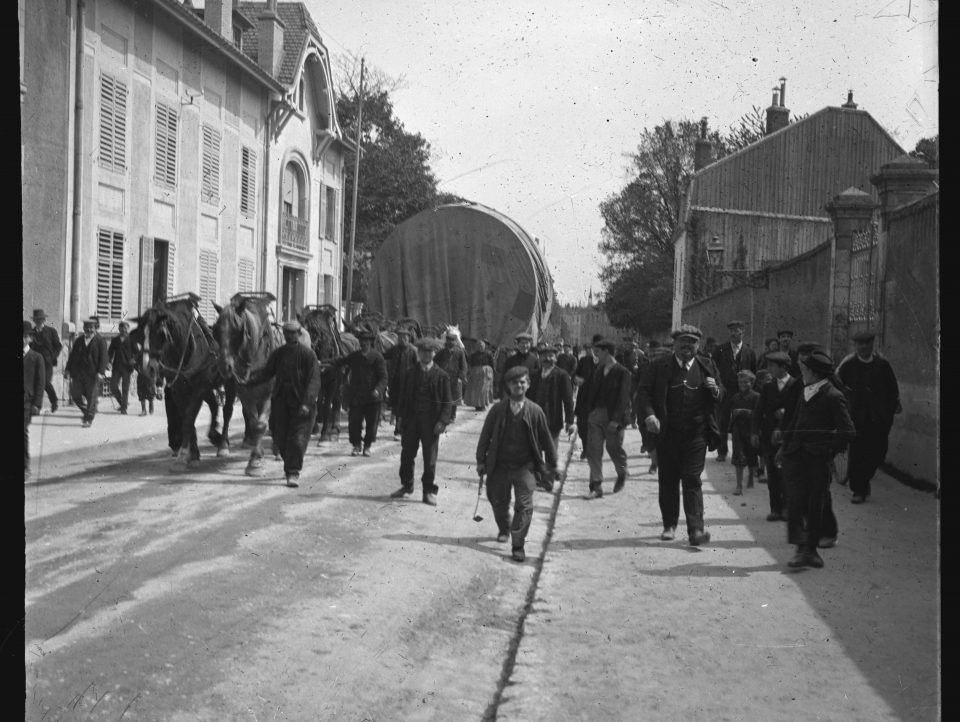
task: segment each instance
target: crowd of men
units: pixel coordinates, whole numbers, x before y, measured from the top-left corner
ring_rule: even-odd
[[[849,447],[849,480],[853,503],[863,503],[871,494],[870,482],[884,458],[894,415],[900,411],[898,384],[888,361],[874,349],[875,335],[866,331],[854,337],[856,351],[836,366],[824,347],[812,342],[793,347],[793,332],[782,329],[759,354],[744,341],[744,323],[733,319],[728,325],[729,339],[718,344],[688,324],[674,331],[669,345],[651,341],[645,350],[632,340],[620,344],[597,336],[582,350],[563,343],[534,345],[530,333],[517,334],[513,351],[494,355],[483,340],[468,357],[457,333],[414,340],[411,328],[398,329],[398,343],[384,355],[374,347],[374,333],[360,333],[360,349],[323,365],[350,370],[344,392],[352,454],[370,457],[385,403],[390,410],[401,445],[398,498],[413,494],[416,456],[422,456],[421,493],[424,504],[437,506],[436,466],[440,439],[463,401],[486,414],[476,450],[476,464],[496,521],[499,541],[512,543],[512,559],[523,561],[536,488],[551,492],[566,469],[560,469],[561,433],[569,438],[568,462],[578,435],[589,472],[587,500],[603,498],[603,454],[609,456],[615,472],[613,494],[623,490],[628,473],[624,439],[627,429],[638,429],[651,462],[649,473],[657,473],[663,541],[675,539],[682,501],[689,543],[695,547],[711,541],[704,519],[701,479],[708,450],[722,463],[729,456],[736,469],[736,495],[756,482],[767,484],[770,510],[767,521],[787,521],[789,542],[797,548],[790,567],[823,567],[818,550],[834,546],[839,531],[830,492],[835,456]],[[273,352],[265,368],[245,382],[253,384],[275,379],[270,426],[289,486],[297,486],[316,413],[322,367],[312,349],[300,343],[301,324],[293,320],[283,325],[285,344]],[[109,345],[99,336],[96,318],[83,322],[84,333],[72,343],[64,375],[85,427],[92,423],[108,363],[112,369],[111,386],[122,415],[139,350],[130,341],[125,322]],[[40,412],[45,391],[55,413],[58,399],[50,381],[62,345],[40,309],[24,325],[24,403],[25,475],[29,475],[28,429],[31,416]]]

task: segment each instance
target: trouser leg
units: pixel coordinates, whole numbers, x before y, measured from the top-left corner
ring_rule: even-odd
[[[32,416],[32,406],[29,404],[24,404],[24,468],[26,472],[30,469],[29,438],[29,428]]]
[[[303,467],[303,461],[315,419],[315,411],[306,417],[300,417],[297,410],[288,410],[287,414],[288,418],[287,422],[285,451],[283,455],[285,473],[299,473]]]
[[[510,475],[514,494],[514,515],[511,529],[512,545],[515,548],[523,547],[532,520],[533,508],[533,499],[536,486],[536,482],[531,465],[510,471]]]
[[[829,477],[827,483],[822,492],[822,499],[821,508],[822,512],[820,516],[820,528],[818,540],[821,538],[836,538],[839,532],[837,519],[833,510],[832,497],[829,486]]]
[[[45,385],[44,390],[51,404],[51,409],[56,410],[58,406],[58,396],[52,382],[53,374],[53,365],[44,360],[45,370]]]
[[[118,371],[114,371],[111,375],[110,382],[110,387],[111,395],[118,403],[122,407],[122,400],[120,392],[121,382],[121,375]]]
[[[121,410],[126,410],[128,406],[129,393],[131,381],[131,371],[126,371],[122,373],[121,382]]]
[[[575,417],[576,419],[577,432],[581,443],[581,448],[586,451],[588,443],[589,423],[587,414],[580,414]]]
[[[401,452],[399,473],[401,484],[406,487],[413,488],[414,467],[420,444],[419,430],[415,419],[404,419],[404,426],[401,438]]]
[[[424,468],[422,478],[423,494],[431,493],[438,494],[438,486],[434,483],[439,446],[439,435],[434,434],[432,417],[423,416],[417,419],[424,463]]]
[[[782,515],[785,509],[782,474],[781,470],[777,468],[774,462],[775,450],[769,449],[764,451],[764,460],[767,472],[767,481],[770,510],[774,514]]]
[[[704,529],[702,486],[701,477],[704,466],[706,451],[706,440],[700,436],[684,443],[679,461],[684,512],[686,519],[688,534]]]
[[[350,406],[348,414],[348,429],[349,441],[352,447],[360,447],[362,442],[362,427],[364,416],[363,407],[355,403]]]
[[[626,476],[627,472],[627,455],[623,445],[625,430],[622,428],[616,431],[610,431],[605,424],[604,429],[604,438],[606,449],[613,463],[618,476]]]
[[[273,447],[280,455],[284,462],[284,469],[287,470],[287,461],[286,457],[288,445],[289,427],[288,411],[284,404],[278,401],[272,406],[269,420],[269,424],[272,436],[272,443]]]
[[[602,466],[605,432],[606,410],[598,409],[590,412],[587,442],[587,457],[589,468],[589,488],[594,489],[600,487],[603,480]]]
[[[728,440],[727,440],[730,424],[731,397],[727,396],[720,403],[719,407],[718,422],[720,435],[721,439],[717,449],[718,456],[727,456],[729,451]]]
[[[498,465],[487,477],[486,483],[487,491],[487,498],[491,506],[499,532],[504,533],[510,531],[510,504],[512,485],[507,468]]]
[[[862,430],[858,428],[856,437],[851,443],[849,449],[849,471],[851,492],[856,495],[870,496],[871,491],[871,481],[883,460],[886,452],[887,440],[886,430],[868,427]]]
[[[363,408],[363,412],[365,427],[365,434],[363,440],[363,445],[368,448],[376,441],[377,433],[381,415],[381,403],[366,404]]]
[[[680,507],[680,491],[681,479],[678,461],[679,449],[662,442],[656,449],[658,464],[658,500],[664,528],[676,527],[678,523]]]
[[[81,413],[82,416],[85,420],[87,416],[87,405],[83,394],[84,388],[84,383],[82,379],[78,378],[71,378],[70,383],[70,396],[73,403]]]
[[[85,383],[85,395],[87,398],[87,419],[92,422],[98,410],[99,399],[101,394],[101,381],[97,376]]]

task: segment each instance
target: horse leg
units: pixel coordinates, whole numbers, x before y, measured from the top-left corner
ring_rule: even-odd
[[[204,401],[210,409],[211,419],[207,437],[212,445],[219,447],[221,434],[218,430],[219,426],[219,405],[214,391],[211,387],[203,397],[201,402],[198,404],[197,415]]]
[[[269,394],[265,399],[257,406],[259,413],[253,425],[252,431],[254,435],[253,441],[253,445],[245,472],[247,476],[258,477],[262,477],[265,473],[263,469],[263,448],[262,441],[267,425],[267,420],[270,415],[271,404]]]
[[[219,440],[217,454],[218,457],[227,457],[230,455],[229,442],[229,424],[232,418],[235,400],[237,396],[236,384],[228,381],[225,385],[225,396],[224,400],[222,430]]]
[[[171,470],[180,472],[192,468],[198,467],[200,456],[195,425],[197,417],[202,406],[204,399],[198,395],[197,398],[187,398],[187,393],[180,395],[185,402],[182,407],[182,422],[181,445],[174,466]]]

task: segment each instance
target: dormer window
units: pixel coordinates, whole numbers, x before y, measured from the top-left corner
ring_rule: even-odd
[[[242,29],[237,25],[233,25],[232,32],[233,30],[233,42],[238,50],[242,51]]]

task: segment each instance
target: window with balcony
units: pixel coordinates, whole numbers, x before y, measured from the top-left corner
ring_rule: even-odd
[[[284,169],[282,184],[282,221],[281,244],[303,251],[309,250],[308,229],[309,225],[308,212],[307,184],[302,171],[296,163],[289,162]]]

